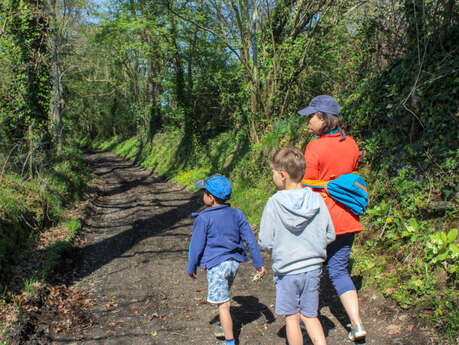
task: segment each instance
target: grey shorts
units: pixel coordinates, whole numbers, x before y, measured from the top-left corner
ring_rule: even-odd
[[[276,301],[275,312],[279,315],[292,315],[298,312],[307,317],[312,318],[317,317],[318,313],[320,277],[321,277],[322,269],[320,268],[315,270],[293,275],[275,275],[274,279],[276,287]]]
[[[229,291],[233,283],[240,265],[239,261],[231,260],[227,260],[207,270],[208,288],[208,295],[207,299],[209,303],[219,304],[226,302],[230,300]]]

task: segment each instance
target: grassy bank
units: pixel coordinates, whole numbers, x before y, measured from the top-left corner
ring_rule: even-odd
[[[364,156],[361,163],[361,173],[370,185],[370,208],[362,220],[366,230],[358,237],[353,254],[353,272],[364,277],[364,285],[370,285],[398,303],[400,307],[413,312],[421,323],[437,329],[442,336],[453,340],[458,334],[457,257],[457,199],[452,182],[457,178],[455,171],[457,157],[452,157],[436,170],[421,176],[414,167],[405,164],[391,173],[368,163]],[[183,133],[177,130],[157,134],[151,143],[144,144],[136,137],[125,140],[115,137],[108,141],[94,143],[95,147],[116,152],[126,158],[135,160],[143,166],[169,178],[180,184],[193,188],[193,182],[214,173],[219,172],[229,176],[233,184],[232,205],[243,210],[252,225],[257,227],[266,201],[274,191],[268,159],[280,145],[294,145],[302,149],[310,138],[305,132],[303,124],[293,121],[276,123],[270,132],[257,145],[248,145],[246,139],[233,132],[221,133],[200,146],[184,159],[183,150]],[[434,177],[438,181],[435,189],[432,184]],[[360,142],[361,147],[365,153],[365,144]]]
[[[64,155],[55,161],[49,168],[43,170],[32,179],[25,179],[21,176],[12,172],[4,174],[1,178],[0,183],[0,284],[2,292],[6,290],[11,276],[11,266],[16,264],[19,256],[26,247],[35,245],[44,231],[63,222],[63,226],[69,226],[70,232],[75,233],[76,224],[63,219],[63,208],[71,203],[79,201],[85,189],[86,184],[91,174],[81,159],[81,151],[76,149],[66,149]],[[49,253],[49,257],[55,257],[59,249],[44,249]],[[46,268],[41,277],[45,278],[52,265],[47,262]]]
[[[0,344],[8,344],[19,339],[27,322],[24,321],[30,313],[48,297],[48,281],[53,281],[56,269],[61,263],[63,253],[72,247],[74,239],[81,226],[80,218],[73,212],[69,212],[67,208],[81,199],[91,175],[82,159],[80,150],[66,147],[65,153],[31,179],[26,179],[15,173],[5,173],[0,179],[0,284],[1,288],[0,303]]]

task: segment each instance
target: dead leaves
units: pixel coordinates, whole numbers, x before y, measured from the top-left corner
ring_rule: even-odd
[[[113,307],[114,308],[115,308],[119,305],[116,303],[114,303],[116,302],[112,300],[108,302],[105,305],[107,309],[109,309]]]
[[[183,313],[184,311],[185,317],[185,319],[189,320],[190,318],[191,320],[191,315],[188,313],[192,311],[192,309],[190,308],[184,308]]]
[[[399,324],[394,324],[387,326],[387,330],[386,328],[388,334],[393,335],[400,334],[402,330],[403,326]]]
[[[155,312],[151,315],[150,320],[154,320],[152,319],[157,318],[162,321],[166,321],[168,318],[166,314],[162,315],[160,315],[156,312]]]
[[[63,285],[48,288],[49,294],[45,305],[50,315],[54,314],[50,326],[51,330],[58,333],[70,329],[74,330],[77,329],[81,330],[92,326],[96,322],[90,318],[89,310],[94,304],[88,293],[69,288]]]

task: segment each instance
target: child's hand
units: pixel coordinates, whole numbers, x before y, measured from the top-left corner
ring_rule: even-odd
[[[263,267],[259,268],[256,269],[257,273],[254,276],[252,280],[254,282],[261,280],[264,276],[266,272],[264,265]]]
[[[264,276],[266,274],[266,270],[264,266],[260,267],[262,268],[258,268],[255,270],[261,274],[261,276]]]
[[[196,273],[192,273],[194,274],[188,274],[190,278],[194,279],[198,278],[197,277]]]

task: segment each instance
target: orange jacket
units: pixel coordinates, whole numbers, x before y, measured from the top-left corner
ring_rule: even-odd
[[[325,135],[319,137],[308,144],[305,151],[306,167],[304,179],[329,181],[343,174],[350,173],[357,169],[360,153],[356,141],[347,135],[344,141],[340,141],[341,136],[338,132],[333,134]],[[350,212],[346,207],[330,198],[324,191],[318,191],[322,195],[329,210],[335,229],[336,235],[348,233],[357,233],[363,230],[363,227],[359,220],[359,217]]]

